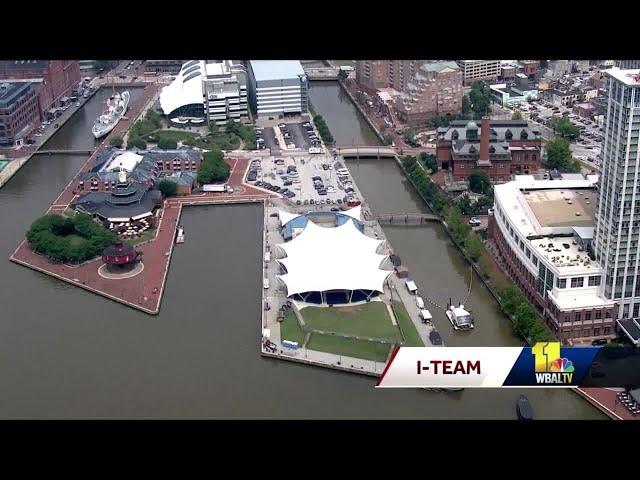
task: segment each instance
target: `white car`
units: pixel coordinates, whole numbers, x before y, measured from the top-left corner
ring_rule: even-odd
[[[469,225],[476,226],[482,225],[481,224],[482,222],[478,219],[476,217],[472,217],[469,221]]]

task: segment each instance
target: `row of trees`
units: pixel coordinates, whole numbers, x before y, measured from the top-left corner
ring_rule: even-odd
[[[203,154],[203,159],[199,169],[197,178],[199,183],[204,184],[214,182],[220,182],[225,181],[229,178],[230,169],[229,165],[225,162],[223,154],[220,150],[211,150]]]
[[[523,294],[517,286],[511,284],[504,287],[499,291],[499,295],[503,311],[514,319],[514,328],[516,333],[531,343],[554,340],[554,335],[542,321],[540,321],[536,312],[527,302]]]
[[[333,145],[334,139],[324,119],[321,115],[314,115],[313,118],[314,123],[323,141],[327,145]]]
[[[545,164],[548,169],[556,169],[561,172],[580,172],[581,168],[579,161],[573,158],[570,148],[569,141],[564,138],[558,137],[547,142],[546,145],[547,155]]]
[[[128,135],[127,148],[146,149],[147,144],[145,139],[154,131],[162,127],[162,117],[159,113],[152,109],[149,109],[143,118],[134,123],[131,127]]]
[[[428,170],[432,173],[437,172],[438,168],[438,163],[435,154],[429,154],[425,152],[421,152],[418,158],[421,164]]]
[[[177,183],[173,181],[167,179],[163,179],[157,183],[156,187],[162,194],[165,197],[175,196],[177,193]]]
[[[39,218],[33,222],[26,234],[27,241],[32,248],[52,260],[78,263],[98,256],[106,246],[116,241],[116,237],[114,233],[93,221],[89,215],[78,213],[70,219],[52,213]]]
[[[572,123],[568,117],[564,116],[558,116],[550,118],[549,126],[557,133],[563,138],[566,138],[570,140],[576,140],[580,135],[580,130],[578,126]]]
[[[447,199],[440,189],[428,176],[424,168],[420,166],[415,156],[405,156],[402,161],[403,166],[408,176],[412,181],[421,195],[436,213],[440,214],[448,204]]]
[[[484,246],[481,240],[478,236],[472,229],[457,207],[451,206],[446,209],[444,215],[444,219],[451,234],[454,239],[474,261],[478,261],[484,250]]]

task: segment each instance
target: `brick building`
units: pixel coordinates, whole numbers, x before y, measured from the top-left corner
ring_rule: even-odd
[[[409,81],[396,100],[396,109],[398,116],[403,122],[413,125],[421,124],[430,117],[457,114],[461,112],[463,92],[462,73],[455,62],[424,62],[415,72],[411,81]]]
[[[72,91],[81,81],[80,65],[78,60],[8,60],[0,62],[0,80],[20,81],[29,81],[35,84],[40,112],[40,118],[44,119],[49,109],[59,106],[64,99],[72,95]]]
[[[539,68],[539,60],[520,60],[519,64],[521,68],[521,72],[529,78],[533,78],[538,74]]]
[[[357,60],[355,69],[357,82],[362,89],[371,93],[378,89],[389,87],[402,91],[413,77],[423,60]]]
[[[530,176],[516,176],[515,180],[495,187],[494,213],[489,216],[488,235],[495,242],[508,274],[560,340],[607,338],[614,337],[618,306],[616,302],[606,299],[602,293],[604,271],[591,257],[595,220],[598,175],[568,174],[553,180],[537,180]]]
[[[501,74],[501,60],[457,60],[456,62],[462,70],[464,86],[468,86],[477,81],[482,81],[495,82]]]
[[[32,85],[28,83],[0,83],[0,146],[13,146],[21,144],[24,138],[29,135],[33,128],[39,121],[39,114],[38,103],[36,93]]]
[[[540,169],[541,136],[539,131],[533,130],[525,120],[490,120],[484,117],[480,129],[474,121],[452,121],[448,127],[439,128],[436,149],[436,155],[441,168],[451,170],[454,181],[465,181],[473,170],[480,170],[487,173],[493,183],[507,181],[515,174],[530,174]]]

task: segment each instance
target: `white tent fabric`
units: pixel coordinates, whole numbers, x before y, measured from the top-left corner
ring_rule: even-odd
[[[288,256],[277,261],[286,267],[288,273],[278,276],[287,287],[287,296],[312,291],[345,290],[367,290],[383,292],[385,279],[393,272],[380,269],[380,265],[388,256],[376,253],[377,249],[384,241],[371,238],[360,232],[353,222],[347,222],[338,227],[328,228],[321,227],[309,220],[306,227],[293,241],[278,245]]]
[[[340,212],[344,215],[348,216],[355,219],[356,220],[361,221],[361,205],[352,208],[348,210]]]
[[[281,222],[281,225],[284,226],[292,220],[302,215],[296,214],[280,210],[279,211],[279,218]]]
[[[106,166],[101,169],[101,171],[110,171],[119,170],[120,166],[128,172],[132,172],[135,167],[143,158],[143,156],[128,151],[114,157]]]
[[[196,65],[191,65],[187,68],[183,67],[175,79],[170,85],[163,87],[160,96],[160,105],[165,115],[168,115],[178,108],[184,106],[192,104],[204,104],[203,87],[203,76],[206,75],[203,61],[198,61],[199,69],[193,68]],[[200,72],[200,76],[194,76],[190,78],[196,70]]]

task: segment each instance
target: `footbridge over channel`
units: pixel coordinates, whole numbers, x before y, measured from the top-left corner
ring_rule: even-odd
[[[304,67],[304,70],[307,76],[308,80],[313,81],[337,81],[340,68],[338,67]]]
[[[336,149],[338,154],[346,158],[372,158],[370,157],[377,158],[387,157],[391,158],[396,157],[397,153],[393,147],[385,146],[349,146],[347,147],[340,147]]]
[[[429,222],[440,221],[440,217],[433,214],[411,213],[385,213],[381,214],[373,215],[373,219],[377,220],[379,224],[384,225],[421,225]]]

